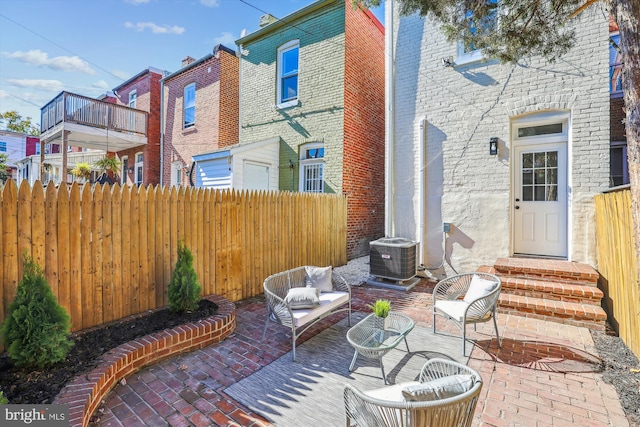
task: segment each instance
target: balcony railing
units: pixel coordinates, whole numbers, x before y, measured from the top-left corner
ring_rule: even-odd
[[[41,109],[41,133],[44,133],[62,122],[72,123],[116,131],[142,135],[147,135],[148,113],[143,111],[67,92],[63,92]]]

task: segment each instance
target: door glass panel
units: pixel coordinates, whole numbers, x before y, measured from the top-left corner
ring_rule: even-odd
[[[522,163],[521,192],[523,201],[558,201],[558,172],[557,163],[558,151],[548,151],[550,152],[526,153],[522,153]]]

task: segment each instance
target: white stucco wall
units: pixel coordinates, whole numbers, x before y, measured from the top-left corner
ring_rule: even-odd
[[[608,27],[607,14],[597,6],[583,13],[576,27],[576,46],[552,65],[539,58],[531,58],[516,65],[499,63],[495,61],[473,63],[452,68],[442,66],[442,58],[456,57],[456,46],[448,43],[433,22],[414,16],[400,18],[395,11],[394,42],[396,65],[395,96],[395,142],[387,136],[388,149],[394,151],[394,187],[392,201],[388,207],[394,235],[424,242],[422,262],[427,268],[446,273],[470,271],[484,264],[491,265],[499,257],[512,255],[512,161],[511,122],[515,117],[542,111],[568,111],[570,115],[568,150],[569,162],[568,259],[576,261],[596,264],[593,195],[608,187],[609,156]],[[420,158],[420,122],[426,118],[424,162]],[[490,137],[499,137],[499,156],[488,155]],[[425,170],[425,190],[419,194],[420,170]],[[451,234],[443,234],[443,221],[453,225]],[[424,221],[420,217],[420,204],[424,200]]]

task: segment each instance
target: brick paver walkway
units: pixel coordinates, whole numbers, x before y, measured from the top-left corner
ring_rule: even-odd
[[[629,426],[613,386],[604,383],[600,374],[592,372],[590,360],[596,352],[588,329],[509,315],[499,315],[498,319],[503,348],[498,352],[492,323],[479,325],[476,333],[468,326],[468,336],[476,341],[468,364],[481,373],[484,383],[475,414],[474,426]],[[225,387],[248,376],[290,351],[290,336],[285,328],[272,323],[264,344],[259,343],[266,313],[265,305],[261,297],[237,303],[237,330],[222,343],[165,361],[134,374],[112,390],[96,413],[94,425],[107,426],[269,426],[268,422],[225,394]],[[431,297],[433,285],[424,280],[408,293],[367,286],[353,287],[353,311],[368,311],[365,305],[378,298],[389,298],[394,308],[412,317],[418,325],[430,327],[432,322]],[[325,320],[301,337],[300,343],[346,315],[339,314]],[[439,316],[437,329],[455,334],[460,332]]]

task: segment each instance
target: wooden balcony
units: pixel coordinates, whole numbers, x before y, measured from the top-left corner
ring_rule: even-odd
[[[140,146],[147,144],[148,113],[143,111],[66,92],[62,92],[41,109],[41,142],[63,145],[63,135],[66,135],[66,145],[116,152]]]

